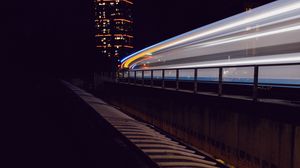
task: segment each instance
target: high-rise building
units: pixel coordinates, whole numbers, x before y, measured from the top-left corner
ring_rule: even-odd
[[[117,63],[121,59],[131,53],[133,49],[133,27],[132,10],[133,0],[95,0],[95,14],[96,16],[95,20],[96,30],[96,36],[95,34],[96,39],[97,51],[100,56],[108,58],[114,62],[112,63]]]

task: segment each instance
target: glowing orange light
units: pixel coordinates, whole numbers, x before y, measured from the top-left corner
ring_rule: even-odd
[[[133,21],[125,19],[114,19],[114,21],[123,21],[131,23],[133,23]]]
[[[113,36],[110,34],[96,34],[95,36],[97,37],[108,36]]]
[[[117,2],[114,0],[97,0],[97,2]],[[131,4],[132,4],[134,3],[128,0],[119,0],[121,3],[121,1]]]
[[[125,34],[114,34],[114,36],[123,36],[131,38],[133,38],[133,36]]]
[[[125,45],[123,46],[126,48],[135,48],[133,46]]]

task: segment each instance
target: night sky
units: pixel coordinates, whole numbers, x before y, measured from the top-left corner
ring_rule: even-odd
[[[38,0],[31,0],[27,1],[8,1],[0,7],[1,11],[5,13],[2,28],[4,33],[1,39],[3,43],[1,52],[2,62],[6,63],[9,72],[13,71],[17,74],[20,72],[26,72],[40,76],[75,76],[79,74],[90,74],[95,71],[107,66],[107,62],[97,60],[102,56],[96,55],[95,49],[93,0],[52,0],[47,2]],[[178,0],[134,0],[134,17],[135,51],[171,37],[236,14],[245,10],[245,3],[252,1],[248,0],[190,0],[186,1]],[[273,0],[253,0],[254,4],[258,6]]]
[[[169,38],[217,21],[234,15],[240,13],[244,11],[247,4],[252,4],[255,6],[259,6],[273,1],[275,0],[210,0],[206,1],[202,0],[189,0],[185,1],[179,0],[135,0],[134,11],[134,23],[135,37],[135,49],[138,50],[161,41]]]
[[[5,18],[2,22],[3,34],[1,38],[4,44],[1,52],[2,60],[4,57],[8,72],[16,74],[27,73],[22,76],[31,75],[40,77],[45,76],[60,77],[82,75],[91,72],[94,65],[95,50],[94,35],[94,22],[93,1],[83,0],[53,0],[49,1],[31,0],[26,1],[6,1],[0,7],[2,12],[5,13]]]

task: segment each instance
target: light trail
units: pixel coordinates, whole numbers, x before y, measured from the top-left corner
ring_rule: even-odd
[[[190,62],[183,65],[179,63],[168,65],[169,64],[161,65],[169,61],[183,58],[187,59],[191,57],[195,57],[194,53],[199,53],[199,58],[202,54],[209,55],[218,54],[224,52],[242,50],[250,50],[249,45],[241,45],[241,43],[246,44],[258,44],[254,47],[271,47],[281,44],[291,44],[300,42],[298,35],[300,28],[299,16],[300,16],[300,0],[286,0],[284,1],[277,1],[252,10],[220,21],[194,30],[172,38],[146,48],[130,55],[121,60],[122,63],[121,68],[138,69],[147,65],[147,69],[155,69],[160,67],[171,68],[184,68],[189,67],[237,65],[264,63],[298,62],[300,56],[295,55],[292,57],[279,58],[274,47],[274,56],[270,55],[266,55],[262,57],[247,58],[247,54],[243,59],[220,60],[216,61],[211,58],[211,61]],[[235,32],[246,32],[241,35],[232,35],[232,37],[222,38],[222,36],[232,34]],[[177,49],[183,45],[186,45],[186,47],[177,54]],[[208,38],[213,39],[210,41],[202,42],[200,41]],[[264,44],[259,44],[260,40],[264,40],[268,42]],[[200,42],[188,44],[196,40]],[[294,38],[281,38],[285,36]],[[253,27],[256,31],[250,31]],[[276,27],[271,25],[281,25]],[[220,38],[217,40],[212,40],[215,38]],[[226,47],[225,44],[231,44]],[[156,66],[155,62],[160,64]],[[165,52],[159,52],[163,50]],[[268,28],[269,26],[273,28]]]

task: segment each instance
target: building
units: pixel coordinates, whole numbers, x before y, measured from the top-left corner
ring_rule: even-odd
[[[99,56],[107,58],[113,62],[113,64],[117,64],[118,61],[132,52],[133,48],[133,28],[132,30],[133,25],[132,12],[133,0],[95,0],[95,11],[96,19],[95,17],[96,29],[96,42],[97,52]]]

